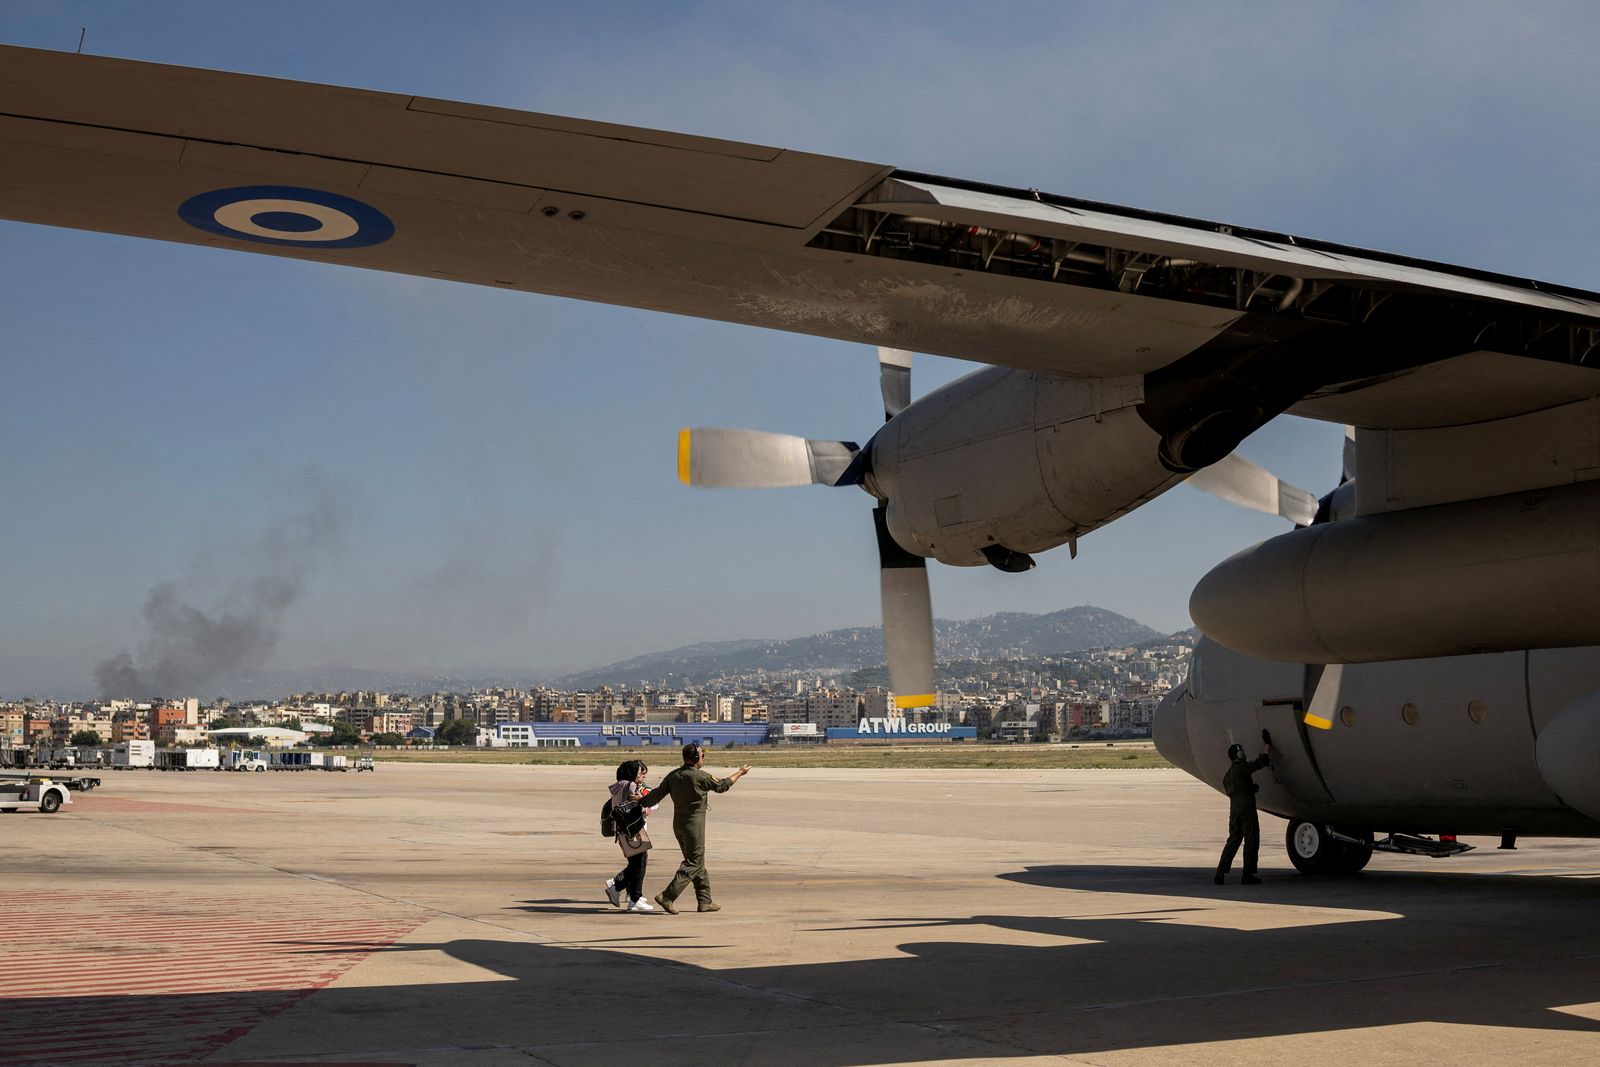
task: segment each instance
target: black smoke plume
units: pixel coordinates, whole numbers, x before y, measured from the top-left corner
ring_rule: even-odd
[[[136,656],[124,651],[100,663],[93,672],[98,692],[106,698],[178,697],[201,694],[214,683],[264,664],[276,645],[287,609],[299,598],[320,559],[340,542],[347,514],[333,489],[319,482],[312,488],[310,500],[303,508],[270,527],[242,554],[244,575],[226,588],[209,611],[193,605],[171,580],[156,584],[141,610],[147,630]]]

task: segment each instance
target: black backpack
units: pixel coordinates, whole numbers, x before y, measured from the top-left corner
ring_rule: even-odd
[[[613,812],[613,801],[609,799],[603,803],[600,815],[600,825],[602,837],[613,838],[616,833],[616,825]]]
[[[635,836],[642,827],[646,817],[646,812],[638,802],[631,799],[611,807],[611,816],[614,834],[629,836]]]

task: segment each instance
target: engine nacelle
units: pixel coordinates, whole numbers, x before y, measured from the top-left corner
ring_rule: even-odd
[[[889,532],[905,549],[952,565],[971,566],[985,564],[984,548],[997,545],[1019,553],[1037,553],[1073,540],[1149,500],[1181,479],[1161,466],[1157,456],[1159,437],[1134,410],[1144,397],[1141,378],[1103,380],[1062,378],[1003,368],[988,368],[954,381],[916,402],[889,422],[872,441],[867,488],[887,501]]]
[[[1600,481],[1531,492],[1358,517],[1306,528],[1262,542],[1219,564],[1200,581],[1190,599],[1190,614],[1203,632],[1228,648],[1269,659],[1313,663],[1355,663],[1600,644]]]

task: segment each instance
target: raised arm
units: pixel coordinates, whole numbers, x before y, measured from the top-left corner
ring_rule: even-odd
[[[741,778],[751,770],[750,765],[743,765],[725,779],[713,779],[711,787],[715,792],[722,793],[727,791]]]

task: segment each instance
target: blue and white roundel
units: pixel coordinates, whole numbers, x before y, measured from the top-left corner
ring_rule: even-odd
[[[388,217],[371,206],[348,197],[314,189],[283,186],[248,186],[216,190],[192,197],[179,206],[178,213],[185,222],[200,229],[232,238],[290,247],[351,248],[374,245],[390,239],[396,227]]]

